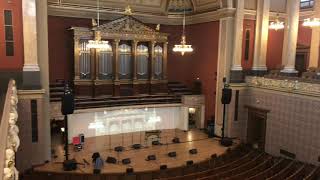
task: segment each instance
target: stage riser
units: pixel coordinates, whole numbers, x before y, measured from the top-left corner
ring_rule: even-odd
[[[167,94],[168,90],[167,83],[163,83],[153,84],[145,83],[147,84],[119,84],[121,85],[111,84],[94,85],[86,84],[75,84],[75,93],[76,97],[91,97],[112,96],[130,96],[144,94]]]

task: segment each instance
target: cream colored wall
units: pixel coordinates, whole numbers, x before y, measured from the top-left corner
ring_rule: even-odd
[[[229,127],[228,131],[230,137],[240,137],[240,139],[244,141],[246,140],[246,136],[248,113],[247,109],[243,106],[248,105],[259,108],[270,110],[267,121],[266,142],[265,150],[269,153],[278,156],[280,155],[280,149],[282,149],[290,152],[296,154],[296,159],[302,161],[319,165],[318,158],[320,155],[319,148],[320,150],[320,139],[319,135],[320,123],[319,119],[320,115],[320,97],[309,96],[271,90],[256,88],[250,88],[242,87],[240,88],[232,88],[240,90],[239,104],[239,109],[238,113],[239,117],[239,121],[234,121],[234,96],[232,102],[229,106],[230,112],[228,121]]]
[[[48,158],[48,154],[50,154],[50,149],[47,148],[48,144],[47,135],[50,134],[50,129],[48,130],[45,122],[43,121],[44,117],[44,111],[43,107],[45,103],[43,97],[43,91],[25,91],[23,95],[21,91],[19,91],[19,97],[18,110],[19,120],[17,124],[20,130],[19,135],[21,140],[21,144],[16,155],[17,156],[16,160],[17,168],[20,172],[22,172],[32,167],[32,165],[36,165],[43,164],[47,160],[51,160]],[[32,143],[31,114],[31,99],[37,100],[38,128],[38,142]]]

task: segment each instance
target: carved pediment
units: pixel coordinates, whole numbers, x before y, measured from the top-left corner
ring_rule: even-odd
[[[117,19],[108,23],[104,24],[99,27],[99,30],[103,32],[114,33],[123,33],[142,34],[155,34],[159,33],[157,32],[151,28],[143,24],[143,23],[136,19],[130,16],[124,16],[124,17]]]

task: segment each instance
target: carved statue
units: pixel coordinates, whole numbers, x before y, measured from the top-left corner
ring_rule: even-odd
[[[13,148],[17,153],[18,148],[20,145],[20,140],[18,136],[18,134],[14,133],[10,134],[12,135],[8,135],[7,142],[7,148]]]
[[[16,123],[18,116],[17,111],[12,111],[14,112],[10,112],[9,123],[11,125],[17,124]]]
[[[10,168],[4,168],[4,175],[3,179],[6,180],[14,180],[14,170]]]
[[[15,152],[11,149],[6,149],[6,154],[5,152],[6,158],[6,160],[14,161],[15,159]]]

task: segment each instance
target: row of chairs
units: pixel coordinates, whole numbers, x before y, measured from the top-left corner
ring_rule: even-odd
[[[97,175],[81,173],[60,173],[52,174],[48,173],[34,172],[22,179],[29,180],[38,180],[42,179],[53,180],[113,180],[146,180],[157,179],[164,180],[162,179],[171,180],[192,180],[196,179],[205,180],[225,179],[238,180],[246,179],[253,180],[267,179],[274,180],[282,179],[293,180],[298,180],[302,179],[311,180],[315,180],[320,177],[320,168],[309,164],[304,164],[300,162],[278,157],[272,156],[262,151],[256,150],[243,145],[241,145],[233,149],[229,149],[223,154],[219,156],[214,154],[210,159],[187,166],[170,168],[163,170],[153,171],[122,174],[105,174]]]

